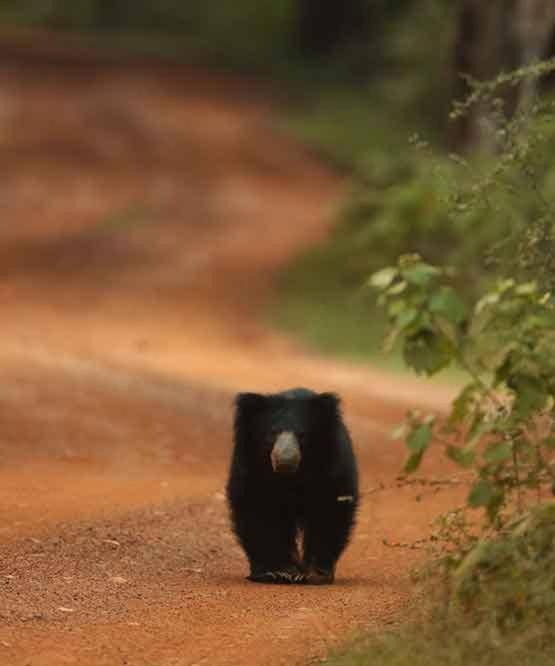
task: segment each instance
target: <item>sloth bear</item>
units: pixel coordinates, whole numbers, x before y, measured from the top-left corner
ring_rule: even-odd
[[[227,487],[227,494],[233,529],[248,558],[250,569],[249,581],[268,583],[299,583],[322,584],[333,583],[336,563],[347,544],[354,521],[358,500],[357,468],[350,437],[341,417],[338,398],[330,393],[318,394],[307,389],[299,388],[273,394],[242,393],[237,396],[234,429],[234,448]]]

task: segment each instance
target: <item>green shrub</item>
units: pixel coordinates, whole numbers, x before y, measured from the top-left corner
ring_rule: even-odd
[[[350,270],[360,271],[360,278],[364,278],[364,269],[376,270],[385,263],[394,263],[400,253],[416,253],[435,265],[453,266],[458,271],[454,282],[464,288],[465,296],[474,297],[495,278],[508,269],[519,270],[520,277],[527,278],[540,272],[549,285],[555,268],[555,240],[552,228],[553,216],[552,203],[555,199],[555,167],[551,156],[555,153],[555,123],[550,106],[549,111],[528,132],[526,142],[508,147],[500,159],[473,160],[472,165],[461,158],[433,158],[426,154],[402,159],[391,165],[387,160],[370,158],[358,174],[350,201],[343,211],[341,225],[332,242],[340,245],[329,249],[349,257]]]
[[[480,103],[489,108],[497,129],[494,144],[496,152],[487,162],[468,163],[462,158],[453,159],[460,167],[442,181],[443,190],[437,198],[443,202],[449,232],[468,236],[489,259],[495,284],[486,273],[475,283],[457,251],[451,255],[455,270],[430,264],[416,254],[404,255],[392,265],[375,272],[368,281],[378,292],[389,323],[386,347],[399,340],[406,364],[418,373],[430,375],[453,363],[468,374],[468,381],[446,415],[412,414],[398,433],[404,436],[408,454],[404,473],[413,474],[432,445],[440,445],[453,462],[470,473],[471,483],[465,506],[441,517],[430,541],[436,545],[449,593],[447,603],[422,627],[392,634],[391,639],[371,639],[366,647],[335,662],[339,664],[483,664],[522,663],[536,666],[554,662],[553,628],[555,620],[555,503],[547,500],[555,494],[555,332],[554,263],[555,211],[552,206],[553,169],[550,158],[553,148],[554,107],[539,102],[508,119],[503,116],[501,103],[495,97],[499,87],[555,69],[554,62],[500,77],[496,82],[476,85],[470,101],[457,107],[456,113],[465,112],[469,104]],[[421,216],[421,200],[408,197],[409,207]],[[420,239],[433,240],[422,224],[418,226]],[[484,237],[478,235],[480,225],[492,227]],[[470,512],[482,509],[482,523]],[[428,256],[435,250],[426,244]]]
[[[453,574],[453,604],[464,613],[467,623],[474,628],[480,627],[496,640],[501,642],[506,634],[516,634],[516,640],[521,646],[532,645],[537,649],[546,648],[552,645],[553,629],[555,625],[555,504],[549,503],[535,508],[517,521],[501,537],[482,540],[467,556]]]
[[[444,196],[450,231],[468,236],[467,245],[479,244],[478,258],[488,250],[506,276],[473,300],[464,298],[473,287],[471,256],[462,264],[463,249],[451,263],[455,268],[442,269],[421,259],[418,254],[403,255],[395,266],[384,268],[371,276],[370,283],[379,293],[378,304],[385,309],[390,327],[385,346],[400,338],[406,364],[418,373],[432,375],[453,363],[468,375],[469,381],[453,404],[447,419],[413,417],[406,426],[406,442],[410,454],[405,469],[409,474],[417,469],[434,436],[444,445],[448,456],[458,465],[473,470],[475,479],[467,501],[468,508],[484,507],[488,528],[500,529],[532,499],[540,500],[545,489],[555,493],[555,360],[555,301],[550,290],[555,286],[554,272],[555,212],[546,186],[554,181],[549,155],[553,147],[554,108],[551,103],[537,104],[507,120],[495,95],[499,87],[554,70],[555,62],[501,76],[495,83],[477,84],[469,102],[459,105],[455,113],[465,112],[471,102],[489,106],[497,127],[497,153],[484,168],[456,157],[463,178],[448,180]],[[413,199],[401,197],[400,209],[414,209]],[[452,275],[462,276],[458,292]],[[417,217],[427,217],[417,209]]]

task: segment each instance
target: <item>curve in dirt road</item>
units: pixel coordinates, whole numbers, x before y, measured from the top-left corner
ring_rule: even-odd
[[[271,129],[269,106],[230,81],[214,79],[185,69],[95,63],[49,64],[9,52],[0,65],[0,149],[5,156],[2,186],[5,225],[0,229],[0,320],[2,326],[0,415],[0,662],[15,666],[101,665],[302,664],[320,657],[365,627],[382,627],[405,610],[411,596],[410,569],[420,559],[417,550],[386,548],[382,541],[409,543],[428,534],[431,519],[461,496],[456,484],[441,491],[397,482],[402,454],[387,435],[409,404],[441,408],[449,399],[449,392],[317,357],[264,325],[262,315],[270,299],[274,274],[298,251],[324,237],[343,185],[297,146]],[[230,533],[223,492],[231,444],[231,404],[238,390],[270,391],[300,384],[340,393],[360,463],[363,499],[354,541],[339,564],[337,583],[330,587],[274,587],[247,584],[245,560]],[[437,476],[450,474],[440,461],[430,460],[427,470]]]

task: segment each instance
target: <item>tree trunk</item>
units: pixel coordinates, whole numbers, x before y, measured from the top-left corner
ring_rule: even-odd
[[[360,31],[364,25],[367,13],[365,0],[298,0],[299,13],[298,20],[299,28],[298,32],[300,49],[306,56],[326,57],[331,55],[342,43],[348,40]]]
[[[471,89],[460,75],[467,75],[477,80],[486,80],[494,78],[502,71],[506,72],[544,58],[551,54],[555,22],[555,2],[551,0],[464,0],[459,17],[457,38],[455,46],[455,66],[457,79],[456,94],[457,99],[464,98]],[[478,148],[488,150],[495,128],[486,110],[478,106],[456,124],[452,138],[456,149],[466,151]],[[536,92],[536,81],[530,80],[519,87],[509,90],[505,95],[506,111],[510,116],[516,109],[530,104]]]
[[[521,65],[525,66],[552,55],[553,51],[555,20],[555,2],[551,0],[520,0],[517,19],[517,34],[520,47]],[[521,87],[519,104],[525,108],[529,106],[537,92],[538,79],[527,79]]]

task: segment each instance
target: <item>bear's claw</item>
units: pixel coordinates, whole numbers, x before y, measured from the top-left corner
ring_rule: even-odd
[[[312,568],[307,571],[305,578],[306,583],[313,585],[319,585],[332,584],[334,581],[334,571],[321,568]]]
[[[301,584],[307,581],[304,574],[297,571],[278,570],[276,571],[267,571],[262,573],[252,574],[246,578],[252,582],[282,584]]]

